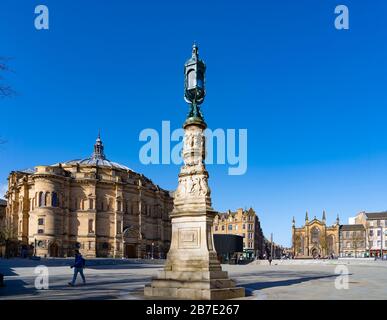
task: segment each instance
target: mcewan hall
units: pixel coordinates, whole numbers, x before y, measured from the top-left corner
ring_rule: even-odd
[[[168,251],[170,245],[171,227],[169,214],[173,206],[173,199],[169,192],[160,188],[149,179],[125,166],[111,161],[106,158],[102,141],[98,135],[92,155],[88,158],[69,161],[46,166],[37,166],[34,170],[10,172],[8,183],[6,216],[15,238],[22,244],[33,248],[34,254],[39,256],[64,257],[72,255],[75,249],[80,249],[86,257],[130,257],[143,258],[149,255],[162,259]]]

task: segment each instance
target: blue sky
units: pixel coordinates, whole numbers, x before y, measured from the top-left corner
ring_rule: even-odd
[[[1,55],[11,57],[12,73],[5,79],[20,93],[16,98],[0,100],[0,136],[8,142],[0,147],[0,185],[4,185],[9,171],[89,156],[100,127],[107,157],[142,172],[167,190],[176,188],[179,165],[141,165],[137,155],[142,144],[137,137],[143,128],[161,129],[161,120],[170,120],[172,128],[180,128],[187,113],[187,106],[183,99],[183,64],[190,55],[193,40],[199,44],[200,54],[207,64],[207,97],[202,107],[210,129],[248,128],[248,170],[244,176],[229,176],[225,165],[208,165],[214,209],[222,210],[251,206],[258,212],[266,236],[274,232],[274,240],[284,245],[290,245],[292,215],[296,218],[297,225],[302,224],[306,211],[321,218],[322,209],[326,209],[328,223],[334,223],[337,212],[343,222],[361,210],[387,210],[387,131],[385,127],[387,114],[386,77],[387,72],[386,19],[387,3],[383,0],[355,1],[314,0],[230,1],[65,1],[3,0],[0,15]],[[34,7],[45,3],[50,11],[50,30],[37,31],[34,27]],[[347,4],[350,15],[350,30],[339,31],[334,28],[335,5]]]

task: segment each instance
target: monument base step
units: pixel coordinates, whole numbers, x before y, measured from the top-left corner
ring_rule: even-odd
[[[195,300],[223,300],[227,299],[240,298],[245,296],[245,289],[238,287],[215,289],[197,289],[193,288],[173,287],[153,287],[153,282],[150,286],[146,286],[144,290],[144,294],[148,297],[161,298],[167,298]]]

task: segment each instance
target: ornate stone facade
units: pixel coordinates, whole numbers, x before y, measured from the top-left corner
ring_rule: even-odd
[[[309,221],[308,214],[306,212],[305,222],[304,226],[297,228],[295,225],[295,221],[293,217],[292,236],[293,257],[297,258],[306,258],[327,257],[333,255],[337,257],[339,254],[340,243],[339,236],[339,218],[337,217],[335,225],[329,226],[326,225],[326,216],[324,210],[322,220],[318,220],[315,216],[313,220]]]
[[[265,240],[260,223],[259,219],[255,212],[251,207],[248,211],[241,208],[234,212],[230,211],[223,213],[218,213],[214,219],[213,232],[216,234],[233,234],[243,236],[244,257],[250,259],[259,258],[263,258],[265,251],[265,245],[264,240]]]
[[[94,146],[94,152],[90,158],[65,162],[47,166],[37,166],[34,171],[21,172],[19,171],[11,172],[8,179],[7,206],[7,216],[11,219],[15,234],[20,244],[34,245],[36,256],[65,256],[72,255],[75,248],[79,248],[82,254],[88,257],[164,257],[170,246],[171,227],[169,214],[173,206],[173,200],[168,191],[162,189],[144,176],[122,165],[110,161],[106,159],[102,142],[99,136]]]

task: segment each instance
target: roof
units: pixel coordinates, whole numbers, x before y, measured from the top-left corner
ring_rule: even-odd
[[[68,161],[61,163],[62,166],[73,165],[88,166],[92,166],[107,167],[126,170],[133,171],[133,170],[124,165],[114,162],[111,161],[107,159],[101,159],[89,157],[90,158],[80,159],[76,159]],[[54,165],[55,166],[59,165],[59,163]]]
[[[364,231],[365,229],[363,225],[361,224],[354,224],[350,225],[340,225],[340,230],[343,231]]]
[[[0,199],[0,206],[6,206],[7,205],[7,201],[3,199]]]
[[[135,172],[126,166],[115,162],[113,162],[107,159],[104,152],[104,147],[99,134],[94,145],[94,151],[90,157],[82,159],[76,159],[68,161],[61,163],[54,164],[53,166],[57,166],[60,164],[63,166],[70,166],[74,165],[85,166],[91,166],[106,167],[124,170],[131,171]]]
[[[368,219],[387,219],[387,211],[383,211],[385,212],[368,213],[366,211],[365,215],[366,215]]]

